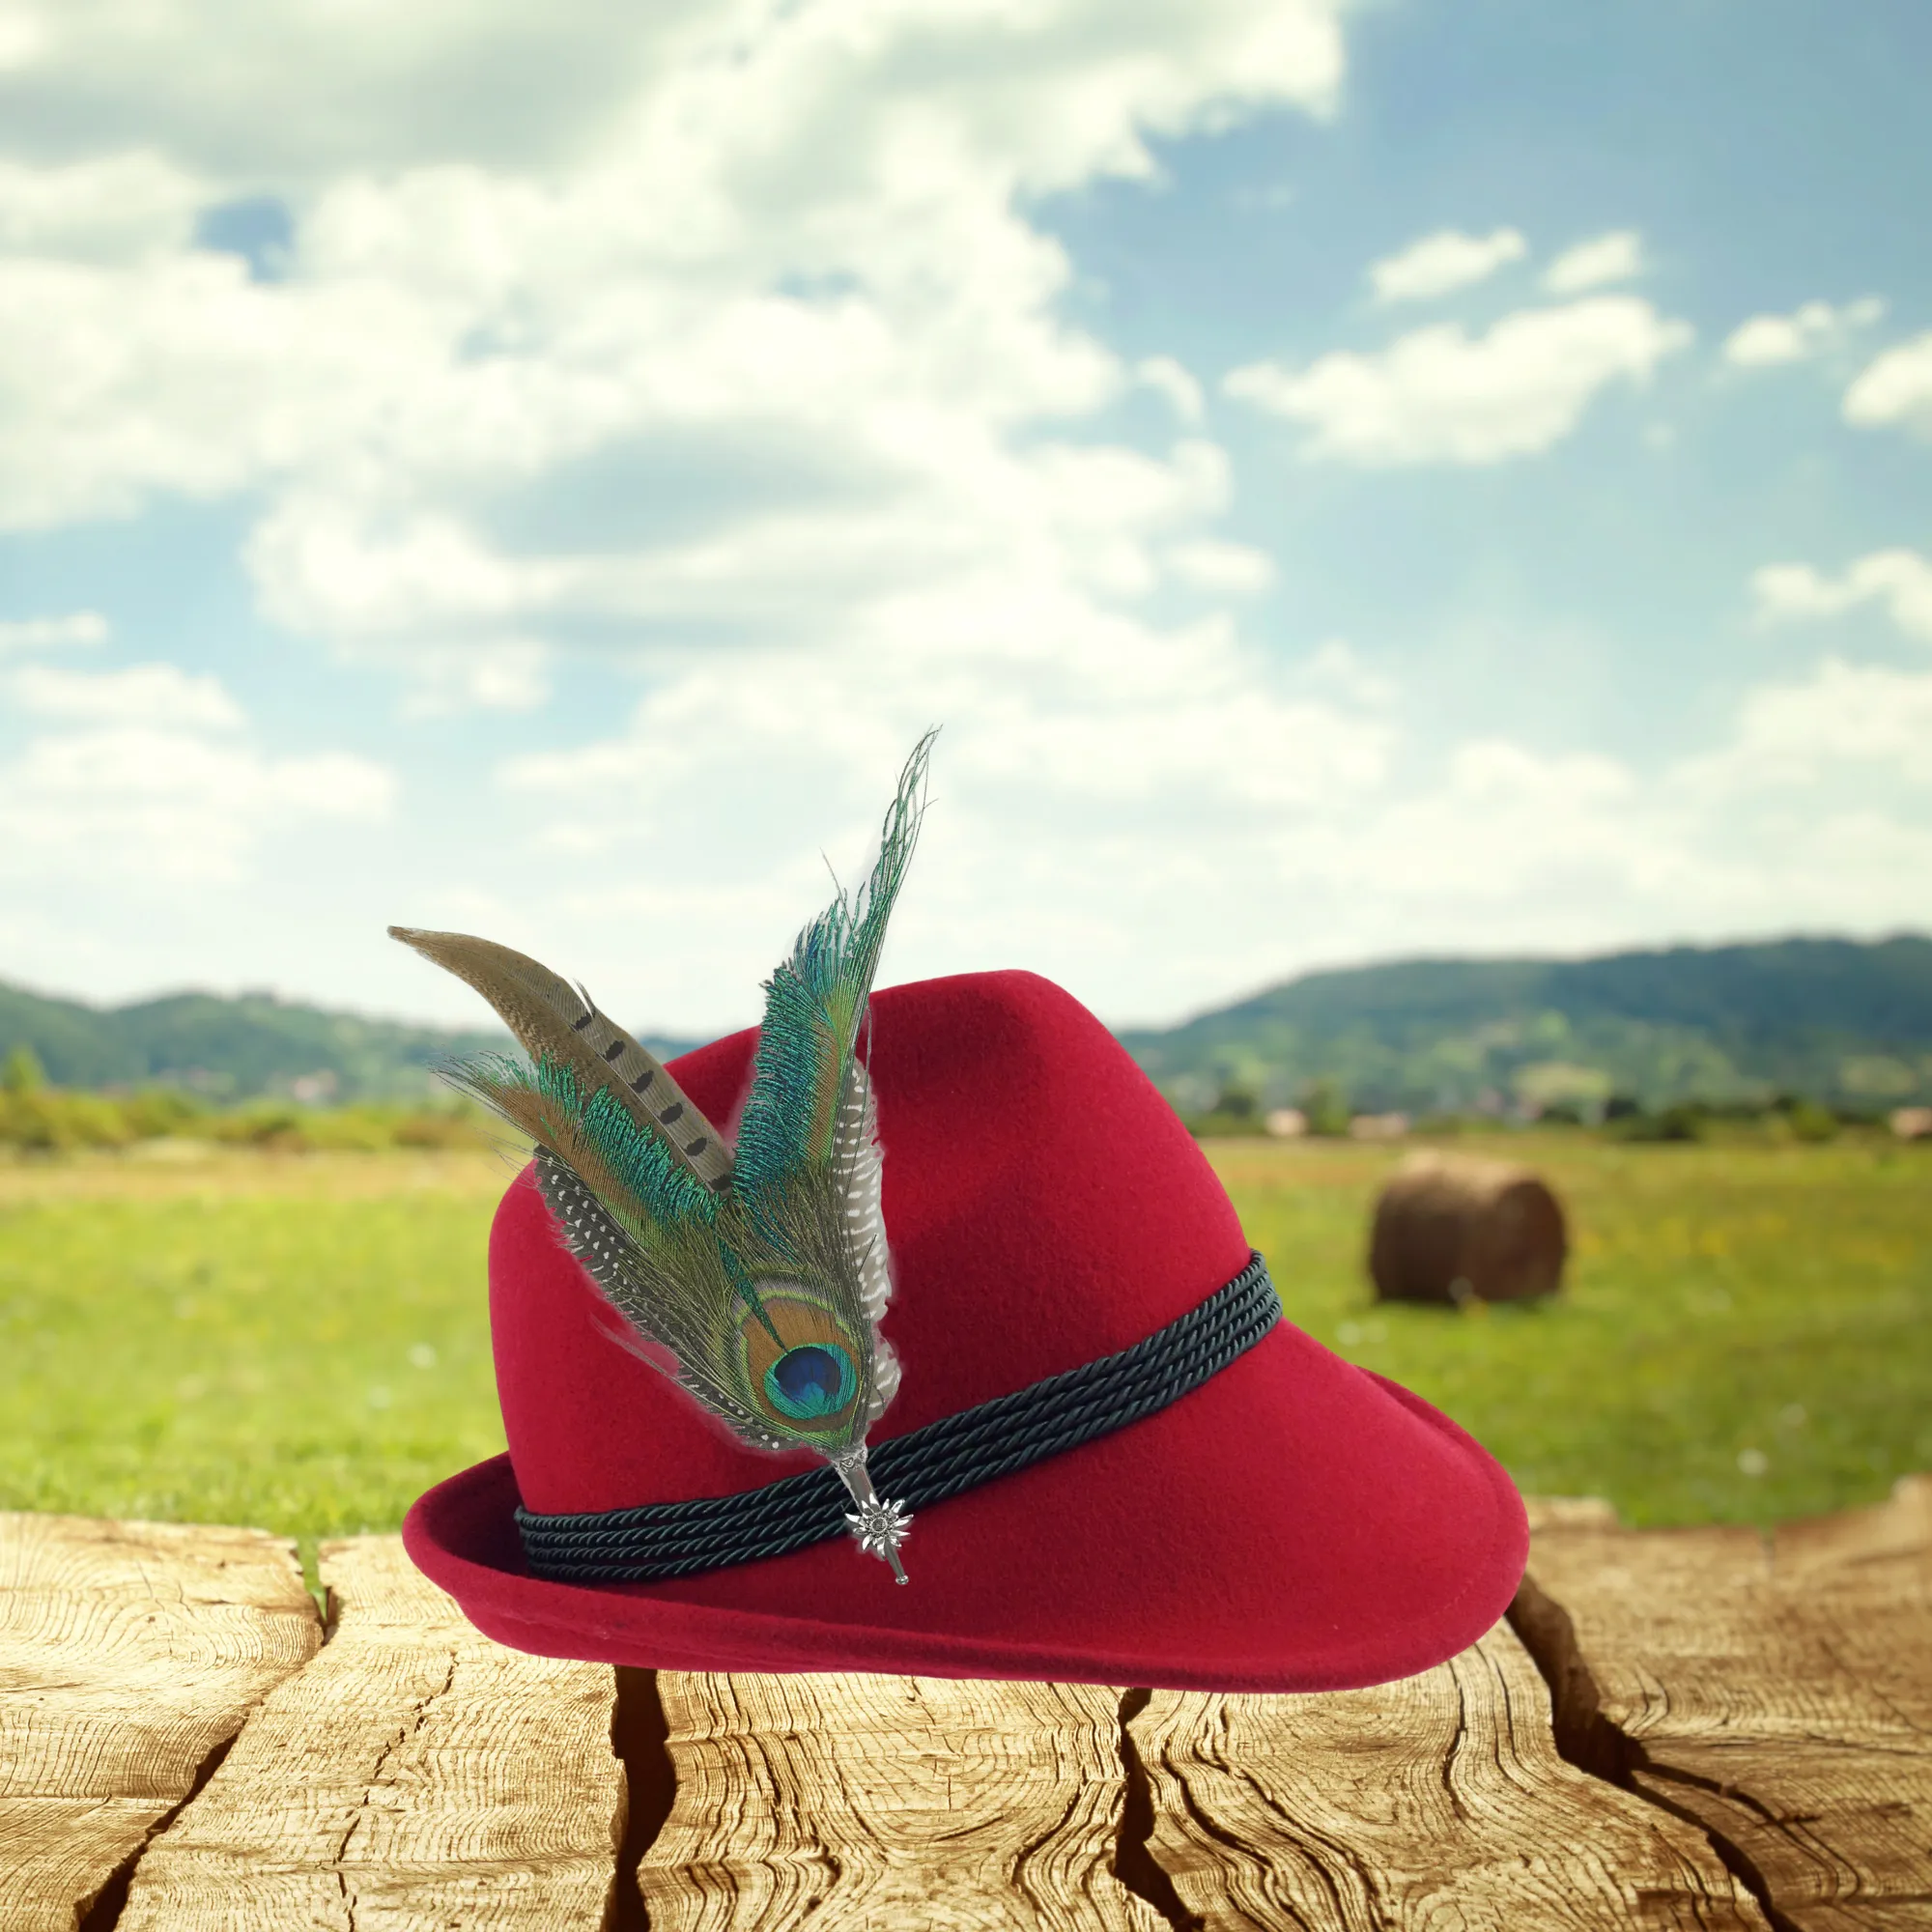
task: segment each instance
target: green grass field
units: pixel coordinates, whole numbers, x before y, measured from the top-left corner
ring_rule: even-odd
[[[1932,1148],[1849,1138],[1827,1146],[1606,1145],[1583,1134],[1546,1133],[1458,1145],[1529,1162],[1555,1187],[1569,1213],[1573,1252],[1562,1297],[1544,1304],[1450,1309],[1371,1303],[1363,1262],[1373,1195],[1396,1155],[1353,1147],[1219,1145],[1215,1156],[1253,1241],[1267,1256],[1291,1319],[1350,1358],[1410,1386],[1465,1426],[1498,1455],[1528,1493],[1606,1495],[1632,1524],[1773,1520],[1881,1499],[1900,1473],[1932,1467]]]
[[[1770,1520],[1877,1499],[1900,1472],[1932,1466],[1932,1150],[1853,1140],[1821,1147],[1606,1146],[1581,1134],[1516,1135],[1492,1149],[1538,1165],[1569,1205],[1575,1246],[1566,1294],[1546,1307],[1453,1311],[1371,1305],[1362,1266],[1369,1206],[1396,1152],[1350,1144],[1226,1142],[1209,1149],[1295,1321],[1340,1352],[1411,1385],[1487,1441],[1528,1492],[1606,1494],[1634,1523]],[[261,1524],[302,1539],[394,1526],[421,1488],[501,1446],[488,1350],[484,1252],[489,1217],[508,1171],[494,1157],[456,1151],[370,1154],[191,1153],[176,1160],[101,1155],[0,1166],[0,1507]]]

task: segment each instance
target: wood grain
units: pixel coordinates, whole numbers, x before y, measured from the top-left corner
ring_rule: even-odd
[[[1207,1928],[1264,1926],[1368,1932],[1388,1928],[1757,1928],[1765,1921],[1697,1830],[1565,1764],[1554,1747],[1546,1686],[1507,1625],[1499,1625],[1476,1645],[1438,1668],[1374,1689],[1314,1695],[1217,1695],[1155,1691],[1129,1733],[1151,1783],[1153,1825],[1148,1850],[1171,1878],[1181,1904]]]
[[[415,1928],[597,1928],[611,1908],[624,1811],[623,1774],[610,1747],[615,1687],[608,1666],[537,1660],[497,1645],[471,1629],[448,1598],[413,1571],[395,1537],[365,1537],[322,1546],[321,1572],[331,1598],[331,1637],[317,1659],[262,1704],[211,1781],[140,1861],[117,1932],[262,1932],[312,1927],[355,1932],[411,1932]]]
[[[1120,1693],[1095,1687],[961,1682],[920,1677],[664,1673],[658,1675],[677,1785],[673,1809],[638,1873],[654,1932],[723,1932],[723,1928],[906,1928],[906,1932],[994,1932],[994,1928],[1119,1928],[1121,1932],[1161,1932],[1163,1919],[1111,1874],[1124,1786],[1119,1749]]]
[[[1558,1687],[1558,1721],[1568,1750],[1706,1825],[1782,1924],[1814,1932],[1932,1927],[1932,1477],[1907,1478],[1889,1504],[1761,1535],[1744,1527],[1640,1532],[1579,1528],[1548,1530],[1537,1536],[1517,1620]]]
[[[260,1531],[0,1514],[0,1894],[7,1932],[69,1932],[169,1813],[188,1796],[203,1766],[239,1730],[251,1708],[315,1651],[321,1627],[291,1545]]]

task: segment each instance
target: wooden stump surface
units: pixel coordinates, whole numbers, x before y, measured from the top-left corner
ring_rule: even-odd
[[[1160,1932],[1165,1920],[1111,1874],[1124,1792],[1120,1753],[1121,1692],[1094,1687],[965,1682],[917,1677],[661,1673],[660,1678],[677,1804],[639,1870],[640,1890],[657,1932],[780,1931],[804,1925],[928,1928],[933,1932],[1110,1926],[1128,1932]]]
[[[312,1663],[269,1694],[207,1786],[140,1861],[119,1925],[123,1932],[252,1932],[298,1926],[370,1932],[437,1927],[599,1926],[611,1906],[625,1806],[623,1773],[611,1747],[615,1687],[609,1667],[527,1658],[482,1637],[409,1563],[396,1537],[325,1543],[319,1567],[330,1598],[331,1638]]]
[[[1590,1500],[1534,1504],[1531,1572],[1510,1621],[1436,1670],[1371,1690],[1317,1696],[1243,1696],[877,1676],[650,1673],[529,1659],[481,1637],[384,1537],[325,1545],[326,1634],[286,1545],[257,1532],[0,1516],[0,1932],[517,1928],[725,1932],[724,1928],[1079,1928],[1245,1927],[1464,1932],[1547,1927],[1932,1931],[1932,1480],[1918,1478],[1884,1507],[1778,1530],[1627,1531]]]
[[[1154,1860],[1171,1874],[1181,1902],[1209,1929],[1289,1925],[1319,1932],[1369,1932],[1369,1928],[1498,1927],[1577,1928],[1631,1925],[1766,1931],[1764,1916],[1739,1889],[1701,1832],[1563,1763],[1553,1746],[1546,1686],[1506,1624],[1438,1668],[1376,1689],[1314,1695],[1264,1696],[1154,1692],[1130,1733],[1151,1781]]]
[[[1932,1477],[1908,1478],[1883,1507],[1783,1527],[1768,1538],[1744,1527],[1644,1532],[1577,1526],[1539,1534],[1516,1619],[1555,1688],[1558,1728],[1574,1755],[1683,1816],[1698,1821],[1785,1924],[1811,1932],[1932,1926]]]
[[[0,1515],[0,1923],[9,1932],[70,1932],[190,1793],[199,1776],[267,1693],[315,1654],[323,1634],[292,1544],[256,1530],[100,1521],[57,1516]]]

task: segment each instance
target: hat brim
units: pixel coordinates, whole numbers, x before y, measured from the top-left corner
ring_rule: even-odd
[[[507,1454],[471,1466],[422,1495],[403,1526],[408,1553],[484,1634],[524,1652],[656,1668],[734,1671],[856,1671],[1256,1692],[1349,1689],[1413,1674],[1474,1643],[1508,1607],[1527,1556],[1524,1508],[1507,1475],[1470,1436],[1416,1396],[1336,1356],[1287,1323],[1192,1395],[1128,1428],[920,1513],[906,1548],[909,1588],[843,1540],[756,1564],[660,1584],[587,1585],[549,1581],[528,1572],[515,1523],[518,1485]],[[854,1616],[850,1570],[828,1565],[863,1566],[875,1611]],[[1077,1522],[1078,1563],[1056,1560],[1055,1521]],[[1000,1604],[999,1634],[988,1632],[987,1603]]]

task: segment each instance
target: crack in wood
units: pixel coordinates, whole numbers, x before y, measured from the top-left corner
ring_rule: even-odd
[[[0,1918],[10,1926],[102,1932],[122,1921],[139,1872],[217,1772],[240,1731],[273,1688],[307,1662],[320,1637],[292,1545],[258,1530],[123,1521],[0,1512]]]
[[[327,1647],[273,1693],[279,1731],[245,1705],[247,1730],[182,1751],[139,1844],[143,1808],[94,1868],[75,1932],[160,1927],[166,1901],[247,1895],[310,1875],[320,1921],[365,1927],[409,1907],[465,1914],[499,1898],[508,1923],[561,1923],[551,1901],[577,1861],[581,1924],[647,1932],[647,1896],[662,1927],[916,1922],[945,1932],[1025,1912],[1041,1927],[1103,1921],[1201,1932],[1252,1924],[1409,1932],[1445,1923],[1808,1929],[1932,1904],[1912,1856],[1932,1712],[1914,1617],[1925,1601],[1923,1516],[1889,1531],[1881,1554],[1905,1566],[1852,1588],[1853,1523],[1778,1532],[1775,1588],[1756,1542],[1737,1532],[1562,1531],[1498,1631],[1438,1669],[1367,1692],[1272,1698],[878,1678],[721,1678],[548,1664],[509,1657],[456,1624],[384,1538],[338,1553],[353,1628],[330,1591]],[[253,1607],[232,1580],[185,1594],[146,1561],[126,1578],[139,1641],[161,1662],[190,1654],[168,1621],[183,1606],[219,1618]],[[341,1771],[305,1842],[288,1767],[328,1747]],[[29,1649],[9,1690],[32,1697],[64,1676]],[[532,1767],[548,1751],[580,1776],[545,1781]],[[394,1687],[373,1707],[348,1694],[362,1682]],[[611,1835],[582,1828],[594,1800]],[[514,1764],[501,1788],[471,1776]]]
[[[1632,1740],[1604,1715],[1602,1692],[1580,1650],[1570,1614],[1543,1592],[1531,1576],[1524,1577],[1506,1617],[1549,1690],[1555,1741],[1561,1756],[1578,1769],[1620,1789],[1632,1789],[1629,1774],[1636,1748]]]
[[[447,1663],[442,1683],[413,1704],[411,1716],[383,1746],[369,1774],[361,1801],[351,1815],[349,1824],[336,1847],[331,1863],[346,1915],[347,1932],[358,1932],[358,1895],[349,1882],[349,1851],[358,1833],[368,1824],[375,1796],[388,1781],[384,1775],[394,1754],[421,1733],[431,1708],[453,1688],[458,1660],[453,1648],[447,1655]]]
[[[134,1846],[116,1868],[77,1920],[75,1932],[113,1932],[127,1902],[138,1865],[156,1840],[164,1833],[212,1778],[240,1736],[238,1731],[216,1742],[198,1764],[189,1787],[178,1803],[152,1823],[138,1844]]]
[[[172,1932],[172,1927],[305,1924],[367,1932],[377,1925],[584,1926],[609,1923],[623,1809],[623,1771],[610,1749],[614,1688],[609,1667],[526,1658],[492,1643],[455,1617],[453,1605],[412,1568],[396,1538],[364,1538],[325,1546],[321,1559],[336,1589],[333,1639],[256,1709],[218,1772],[141,1862],[116,1932]]]
[[[1570,1613],[1526,1577],[1507,1615],[1510,1624],[1549,1689],[1555,1741],[1559,1752],[1579,1771],[1641,1799],[1698,1831],[1729,1872],[1745,1887],[1775,1932],[1803,1932],[1776,1904],[1766,1876],[1738,1843],[1690,1808],[1670,1803],[1634,1773],[1640,1768],[1651,1776],[1696,1784],[1749,1805],[1774,1826],[1778,1822],[1747,1795],[1652,1761],[1641,1746],[1605,1714],[1600,1688],[1583,1658]]]
[[[1814,1928],[1892,1921],[1924,1889],[1932,1812],[1932,1475],[1901,1478],[1885,1503],[1778,1526],[1772,1532],[1714,1525],[1637,1531],[1585,1523],[1540,1526],[1514,1620],[1553,1690],[1560,1747],[1579,1766],[1694,1826],[1775,1923]]]
[[[1092,1923],[1160,1932],[1177,1925],[1117,1870],[1126,1788],[1120,1752],[1122,1691],[1094,1687],[845,1674],[666,1673],[659,1680],[677,1776],[676,1806],[640,1867],[639,1884],[659,1930],[759,1926],[763,1932],[813,1925],[921,1926],[928,1932],[980,1932],[988,1927],[1064,1932]],[[1148,1866],[1135,1874],[1136,1829],[1125,1833],[1127,1872],[1160,1886]]]
[[[1361,1690],[1279,1695],[1158,1692],[1129,1719],[1132,1745],[1151,1783],[1148,1855],[1166,1868],[1182,1906],[1213,1932],[1262,1924],[1331,1932],[1416,1932],[1525,1925],[1583,1932],[1610,1924],[1766,1932],[1766,1922],[1703,1834],[1583,1774],[1558,1756],[1545,1683],[1512,1632],[1500,1625],[1458,1657],[1414,1676]]]
[[[675,1805],[677,1787],[676,1769],[668,1748],[668,1723],[655,1670],[616,1665],[611,1746],[623,1770],[625,1813],[616,1856],[616,1871],[608,1932],[646,1932],[649,1920],[637,1873]]]
[[[1155,1822],[1151,1782],[1128,1727],[1152,1699],[1151,1689],[1131,1689],[1122,1694],[1119,1715],[1119,1747],[1123,1778],[1123,1795],[1112,1871],[1124,1888],[1140,1896],[1178,1932],[1200,1932],[1206,1922],[1183,1904],[1168,1872],[1154,1860],[1150,1845]]]

